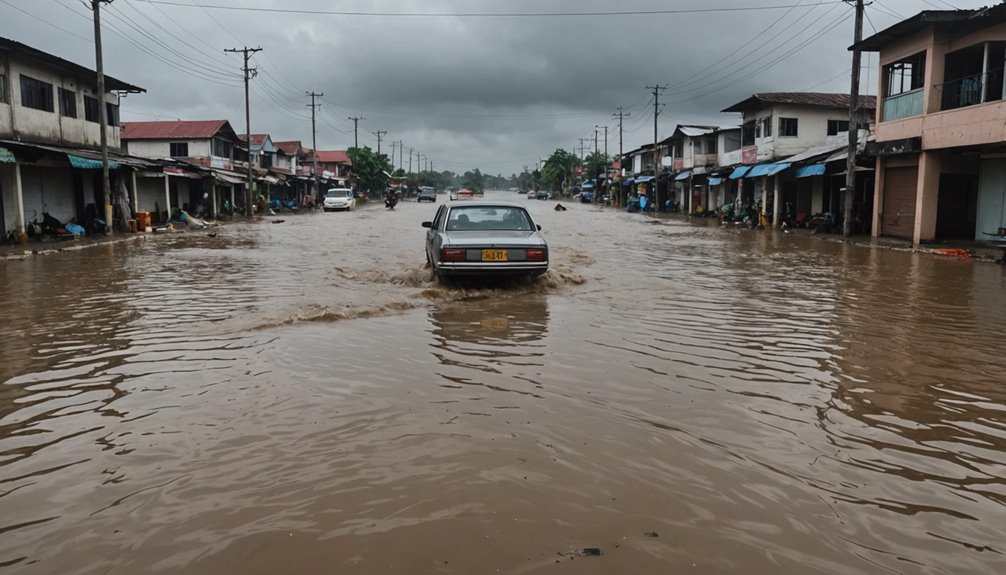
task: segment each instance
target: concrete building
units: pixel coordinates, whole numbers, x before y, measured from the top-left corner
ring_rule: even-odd
[[[876,156],[876,172],[873,235],[911,239],[913,243],[950,239],[991,240],[1006,238],[1006,42],[1006,4],[975,10],[924,11],[863,40],[859,48],[879,53],[881,98],[876,114],[876,141],[870,148]]]
[[[104,213],[105,200],[101,183],[99,106],[105,105],[108,120],[107,139],[110,149],[116,149],[120,146],[119,93],[139,93],[143,89],[106,75],[106,95],[97,94],[97,73],[90,69],[9,39],[0,38],[0,215],[0,238],[25,232],[25,224],[47,213],[62,222],[73,220],[83,224]],[[114,193],[119,194],[120,182],[129,171],[124,158],[113,158]]]

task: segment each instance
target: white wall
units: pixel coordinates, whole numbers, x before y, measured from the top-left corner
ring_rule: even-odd
[[[848,120],[848,110],[844,108],[828,108],[801,106],[774,105],[751,113],[745,113],[744,118],[745,123],[753,120],[757,122],[768,116],[772,116],[772,136],[756,138],[755,143],[758,148],[758,162],[764,162],[778,160],[804,152],[813,147],[825,144],[837,140],[835,136],[829,137],[827,134],[828,120]],[[794,137],[780,137],[780,118],[796,118],[798,122],[798,135]]]
[[[125,142],[126,149],[129,154],[142,157],[157,158],[170,158],[170,144],[184,142],[188,143],[188,158],[200,158],[210,156],[211,141],[207,139],[199,140],[187,140],[179,139],[177,140],[130,140]]]
[[[8,78],[10,102],[13,110],[13,119],[5,125],[0,123],[0,136],[72,146],[95,147],[100,146],[100,128],[98,122],[89,122],[85,121],[84,95],[95,97],[96,89],[80,83],[76,78],[62,76],[58,73],[26,62],[10,61],[8,65]],[[23,107],[21,101],[20,74],[23,74],[53,85],[53,112],[49,112]],[[59,96],[58,87],[73,91],[76,95],[77,109],[77,118],[62,117],[59,112]],[[110,126],[107,131],[109,147],[116,148],[120,146],[120,128]],[[117,94],[106,94],[106,101],[115,104],[120,103]]]
[[[14,174],[15,166],[12,164],[0,164],[0,203],[2,203],[2,213],[0,215],[3,219],[5,233],[9,233],[15,229],[14,195],[14,189],[15,179]]]

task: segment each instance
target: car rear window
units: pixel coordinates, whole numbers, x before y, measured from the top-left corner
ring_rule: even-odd
[[[531,231],[533,228],[528,214],[521,208],[505,206],[461,207],[451,209],[447,225],[447,231],[500,230]]]
[[[352,197],[352,190],[331,190],[327,192],[326,197],[335,198],[345,198]]]

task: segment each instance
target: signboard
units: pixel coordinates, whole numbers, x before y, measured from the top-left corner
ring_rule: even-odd
[[[684,168],[684,159],[682,158],[677,158],[674,160],[674,164],[673,169],[676,170],[680,170]]]
[[[211,156],[210,161],[210,167],[213,168],[227,170],[233,170],[232,165],[230,159],[215,156]]]
[[[668,156],[665,156],[661,158],[661,165],[665,167],[669,167],[673,166],[674,161],[672,157]]]
[[[742,149],[742,155],[741,160],[743,164],[753,164],[757,163],[758,159],[758,151],[757,146],[750,146]]]

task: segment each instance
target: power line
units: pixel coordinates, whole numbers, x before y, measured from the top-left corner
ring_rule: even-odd
[[[88,43],[93,44],[94,42],[93,38],[86,38],[50,22],[49,21],[27,11],[11,3],[7,0],[0,0],[5,4],[40,22],[63,32],[69,35],[88,42]]]
[[[233,6],[204,4],[196,6],[203,8],[234,11],[291,14],[415,18],[435,18],[450,17],[455,18],[576,17],[645,16],[659,15],[762,11],[787,9],[797,5],[791,4],[744,7],[713,7],[709,8],[615,11],[545,12],[514,12],[510,13],[494,12],[417,12],[413,13],[393,12],[346,11]],[[136,0],[147,3],[186,7],[192,7],[191,4],[169,0]],[[798,5],[805,8],[833,4],[842,0],[823,0],[812,4]]]

